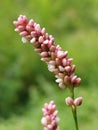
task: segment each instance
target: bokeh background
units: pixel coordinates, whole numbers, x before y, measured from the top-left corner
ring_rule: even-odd
[[[84,100],[82,106],[78,108],[78,117],[80,130],[98,130],[98,105],[97,101],[98,97],[98,38],[98,0],[4,0],[0,2],[0,130],[42,130],[43,128],[40,122],[42,115],[41,110],[45,102],[49,102],[50,100],[54,100],[56,104],[59,111],[58,115],[61,119],[59,123],[61,130],[70,130],[75,129],[71,111],[65,104],[64,101],[65,97],[69,95],[68,91],[61,90],[55,82],[54,75],[47,70],[46,64],[41,61],[39,55],[35,53],[33,47],[29,44],[22,44],[20,36],[14,31],[13,21],[17,19],[20,14],[26,15],[29,19],[33,18],[37,23],[40,23],[41,27],[45,27],[48,33],[54,35],[56,44],[60,44],[63,50],[68,50],[69,54],[69,57],[73,57],[74,59],[73,63],[76,64],[76,74],[82,78],[82,83],[80,87],[76,89],[75,93],[76,97],[82,95]]]

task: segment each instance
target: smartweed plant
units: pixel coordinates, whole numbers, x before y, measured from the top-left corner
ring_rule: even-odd
[[[71,107],[75,125],[76,130],[79,130],[78,122],[77,117],[77,107],[81,105],[82,103],[82,97],[79,97],[75,98],[74,93],[74,89],[79,86],[81,82],[81,78],[77,77],[77,75],[75,75],[75,70],[76,66],[73,64],[72,63],[73,59],[72,58],[68,58],[68,51],[63,51],[60,45],[56,45],[55,42],[54,37],[51,35],[50,35],[47,33],[45,28],[41,28],[39,24],[36,23],[33,19],[29,20],[28,19],[25,15],[20,15],[17,20],[12,23],[15,25],[15,31],[19,33],[22,38],[22,42],[24,43],[29,42],[34,46],[34,50],[41,56],[41,60],[45,62],[47,64],[48,68],[48,70],[54,73],[56,80],[55,80],[59,87],[64,90],[67,88],[70,92],[70,96],[65,98],[65,103],[69,106]],[[58,111],[56,110],[56,106],[53,100],[48,103],[45,103],[43,109],[42,107],[43,116],[41,120],[44,130],[60,130],[59,126],[58,125],[59,119],[57,115]]]

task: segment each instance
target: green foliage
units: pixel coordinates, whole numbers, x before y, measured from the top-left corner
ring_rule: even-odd
[[[97,78],[98,70],[97,68],[98,64],[98,52],[97,50],[98,46],[97,41],[98,43],[98,1],[94,0],[61,0],[63,1],[57,0],[30,0],[26,1],[22,0],[8,0],[10,1],[3,0],[0,4],[0,10],[1,8],[0,14],[1,18],[0,23],[0,116],[8,117],[13,111],[16,113],[22,113],[26,105],[32,101],[33,105],[29,106],[32,110],[25,116],[19,119],[15,118],[15,122],[9,121],[5,123],[4,122],[0,125],[0,129],[5,130],[10,130],[12,129],[17,130],[21,129],[25,130],[36,129],[41,130],[40,125],[38,125],[40,121],[41,114],[39,114],[43,103],[51,98],[55,99],[57,103],[59,110],[63,110],[60,115],[63,120],[61,126],[62,129],[72,129],[71,127],[69,128],[71,120],[67,112],[64,116],[65,108],[63,100],[65,98],[65,94],[61,91],[56,88],[53,74],[47,71],[47,67],[44,63],[40,61],[40,57],[33,51],[33,47],[28,44],[23,45],[18,34],[14,32],[14,27],[12,23],[20,14],[26,14],[29,18],[33,18],[36,22],[41,24],[41,27],[46,27],[47,32],[55,37],[56,44],[60,44],[64,50],[69,50],[69,57],[73,57],[74,59],[73,63],[76,64],[76,71],[77,75],[81,77],[82,81],[83,88],[80,93],[85,97],[85,103],[83,107],[81,112],[79,109],[80,115],[80,124],[82,121],[81,129],[87,129],[91,130],[93,129],[97,129],[96,122],[94,115],[94,111],[96,113],[98,106],[96,103],[97,96],[96,91],[98,82]],[[92,123],[92,128],[89,124],[89,122]],[[90,99],[86,99],[88,96]],[[20,124],[20,119],[22,121]],[[65,124],[65,120],[66,122],[66,127]],[[48,85],[47,79],[49,83]],[[54,86],[54,88],[51,87]]]
[[[42,113],[41,108],[42,108],[44,103],[47,102],[48,102],[53,99],[55,99],[54,100],[56,104],[57,109],[59,110],[58,115],[60,118],[60,123],[59,121],[60,128],[61,130],[66,129],[70,130],[73,129],[73,130],[75,129],[74,124],[73,117],[72,119],[72,114],[69,107],[64,104],[65,95],[66,96],[68,96],[67,92],[69,92],[66,89],[66,93],[63,91],[57,88],[55,92],[55,84],[52,88],[51,85],[51,84],[47,82],[46,82],[42,84],[45,86],[43,87],[47,86],[48,95],[43,97],[43,95],[41,95],[39,96],[35,89],[34,92],[35,92],[34,95],[35,97],[32,96],[32,100],[33,98],[34,102],[29,102],[28,106],[28,110],[26,110],[25,114],[20,116],[13,115],[10,119],[5,121],[6,120],[1,120],[0,125],[0,129],[5,130],[20,130],[18,129],[25,130],[29,130],[36,129],[41,130],[43,129],[41,124],[40,121],[42,117]],[[78,93],[77,91],[76,93],[76,97],[80,95],[84,96],[83,97],[83,102],[82,106],[78,108],[78,117],[80,130],[93,130],[91,129],[97,130],[97,122],[96,118],[98,115],[98,111],[97,113],[98,108],[98,104],[96,102],[96,98],[97,100],[98,96],[96,92],[96,86],[92,86],[91,88],[86,88],[86,86],[80,86]],[[85,89],[83,88],[85,87]]]

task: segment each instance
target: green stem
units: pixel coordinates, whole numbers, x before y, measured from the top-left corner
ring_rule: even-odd
[[[75,124],[76,130],[79,130],[77,117],[77,110],[75,105],[72,105],[72,111]],[[71,96],[74,100],[74,87],[70,87]]]
[[[77,117],[77,113],[76,106],[72,106],[72,111],[75,124],[76,130],[79,130]]]

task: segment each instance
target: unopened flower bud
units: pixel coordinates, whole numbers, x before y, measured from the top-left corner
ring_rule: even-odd
[[[74,105],[74,101],[71,97],[67,97],[65,100],[66,104],[69,106],[70,106]]]
[[[24,37],[22,37],[22,42],[25,43],[27,42],[27,39]]]
[[[62,72],[65,70],[64,67],[60,66],[58,66],[59,70]]]
[[[63,66],[66,66],[67,64],[67,62],[66,58],[63,58],[62,61]]]
[[[62,83],[64,81],[60,78],[59,78],[55,80],[57,83]]]
[[[39,32],[41,31],[40,25],[38,24],[36,24],[35,29],[38,33]]]
[[[68,60],[67,58],[67,64],[70,65],[73,60],[73,58],[69,58]]]
[[[51,72],[53,72],[55,68],[55,65],[51,64],[48,64],[48,70]]]
[[[30,43],[35,43],[36,39],[37,38],[32,38],[30,41]]]
[[[45,117],[44,116],[41,120],[42,125],[45,126],[47,125],[47,121]]]
[[[46,40],[42,43],[44,44],[48,44],[49,42],[50,41]]]
[[[76,66],[74,65],[73,66],[72,64],[71,69],[72,74],[75,70]]]
[[[70,83],[70,77],[66,75],[64,78],[64,83],[66,84]]]
[[[76,82],[77,76],[75,75],[71,77],[71,83],[74,84]]]
[[[47,57],[48,56],[48,52],[42,52],[40,53],[41,57]]]
[[[41,31],[42,35],[44,35],[46,31],[45,28],[41,28],[43,29]]]
[[[74,100],[74,105],[79,106],[83,103],[82,102],[83,98],[81,97],[79,97]]]
[[[28,35],[28,32],[26,31],[22,31],[24,32],[20,32],[20,36],[24,37],[24,36]]]
[[[77,78],[76,81],[76,85],[79,86],[81,82],[81,78]]]
[[[65,71],[69,73],[71,71],[71,67],[70,66],[66,66],[65,69]]]
[[[60,50],[60,51],[57,52],[57,57],[60,58],[66,57],[68,53],[67,51],[65,52]]]
[[[40,36],[38,40],[40,44],[41,43],[44,41],[43,36]]]
[[[66,88],[65,84],[61,83],[59,83],[59,87],[63,89]]]

